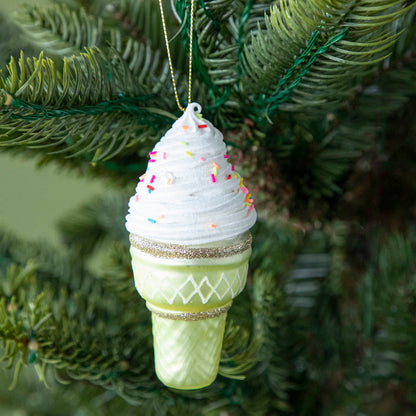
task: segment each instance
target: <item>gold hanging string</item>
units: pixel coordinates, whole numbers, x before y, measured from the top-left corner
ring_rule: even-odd
[[[168,58],[172,82],[176,101],[178,106],[181,111],[185,111],[185,110],[180,103],[173,68],[169,44],[163,7],[162,0],[159,0],[159,3],[163,29]],[[188,86],[188,104],[191,103],[192,83],[192,65],[193,43],[193,34],[194,18],[195,0],[191,0],[190,33],[190,49],[189,53]]]

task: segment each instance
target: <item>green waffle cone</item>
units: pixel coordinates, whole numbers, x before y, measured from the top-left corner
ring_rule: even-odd
[[[244,289],[248,268],[248,262],[251,251],[250,244],[238,252],[232,252],[225,246],[219,250],[215,248],[208,248],[217,254],[211,257],[192,257],[192,248],[186,249],[188,258],[171,256],[171,253],[145,249],[132,245],[131,250],[133,271],[137,290],[144,299],[152,313],[153,337],[156,373],[161,381],[167,386],[178,389],[196,389],[208,386],[214,381],[218,371],[227,311],[231,305],[233,299]]]
[[[188,321],[167,319],[152,312],[153,337],[156,373],[159,379],[168,387],[179,389],[198,389],[210,385],[216,378],[219,364],[226,318],[226,312],[218,317],[195,321]]]

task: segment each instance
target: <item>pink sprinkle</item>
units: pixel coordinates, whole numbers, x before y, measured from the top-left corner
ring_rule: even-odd
[[[146,176],[146,174],[144,174],[140,176],[140,182],[143,182]]]
[[[230,158],[229,157],[229,156],[225,154],[224,157],[226,159]]]
[[[232,165],[231,170],[234,171],[235,170],[234,165]]]
[[[198,125],[198,128],[205,128],[208,126],[205,124],[201,125]]]
[[[213,174],[211,174],[211,178],[213,184],[214,183],[216,182],[215,175]]]
[[[205,161],[205,158],[201,157],[200,156],[200,161]]]
[[[163,159],[166,159],[166,152],[164,152],[163,155]]]
[[[139,195],[137,193],[135,196],[135,200],[137,203],[139,199]]]
[[[156,155],[157,153],[157,151],[153,151],[148,153],[150,154],[148,155]]]
[[[149,162],[150,163],[152,163],[156,161],[154,159],[150,159]]]
[[[240,189],[247,195],[249,194],[249,192],[247,188],[242,186]]]
[[[250,205],[248,211],[249,213],[252,209],[253,211],[254,206],[255,205]]]
[[[152,175],[151,180],[150,178],[150,183],[153,183],[155,179],[155,175]]]

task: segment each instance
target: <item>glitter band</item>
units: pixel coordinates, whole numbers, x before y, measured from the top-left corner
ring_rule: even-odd
[[[166,319],[175,320],[192,321],[196,321],[210,319],[218,317],[223,314],[227,312],[231,306],[231,302],[226,306],[206,311],[196,312],[169,312],[161,311],[152,307],[147,301],[146,306],[151,312],[159,317]]]
[[[158,242],[140,237],[134,234],[130,234],[130,242],[133,247],[152,256],[162,258],[198,259],[207,258],[221,258],[228,257],[240,254],[251,248],[252,239],[251,234],[248,232],[244,234],[242,238],[228,245],[221,246],[221,241],[217,247],[200,247],[198,248],[175,244]]]

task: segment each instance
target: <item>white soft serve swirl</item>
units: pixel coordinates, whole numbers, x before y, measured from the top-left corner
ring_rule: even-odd
[[[240,186],[241,177],[233,169],[226,156],[226,148],[221,132],[207,120],[198,118],[196,114],[201,112],[201,105],[192,103],[166,134],[155,146],[149,157],[155,162],[149,162],[145,177],[137,184],[136,193],[129,201],[129,213],[126,218],[126,228],[130,233],[156,241],[192,246],[229,239],[245,232],[254,225],[256,218],[256,211],[247,200],[246,190]],[[214,183],[212,176],[215,162],[218,167]]]

